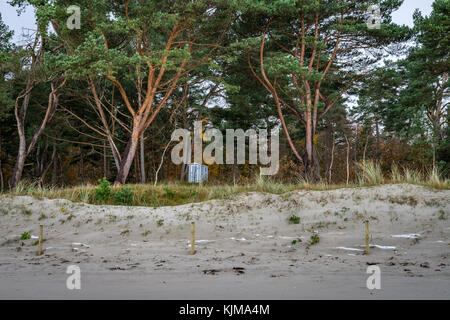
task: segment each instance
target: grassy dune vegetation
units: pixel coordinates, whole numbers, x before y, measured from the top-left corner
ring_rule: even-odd
[[[255,177],[253,183],[237,185],[227,185],[176,183],[162,183],[156,186],[145,184],[132,184],[121,187],[113,187],[107,182],[100,181],[98,185],[86,185],[68,188],[47,187],[31,182],[21,182],[15,189],[3,195],[30,196],[38,198],[65,199],[75,202],[81,202],[99,205],[113,205],[146,206],[154,207],[179,205],[200,202],[215,199],[226,199],[233,195],[248,192],[260,192],[276,194],[283,194],[298,190],[328,190],[342,188],[351,188],[373,186],[392,183],[397,184],[404,183],[420,185],[435,189],[450,189],[450,180],[444,180],[433,170],[423,173],[407,169],[403,169],[394,165],[389,176],[385,177],[378,166],[370,162],[360,164],[360,178],[358,184],[346,184],[338,185],[325,182],[311,183],[302,179],[295,183],[285,184],[274,181],[266,177]]]

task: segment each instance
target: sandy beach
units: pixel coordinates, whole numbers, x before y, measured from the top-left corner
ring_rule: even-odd
[[[142,207],[97,206],[63,200],[36,199],[29,197],[2,196],[0,200],[0,299],[275,299],[450,299],[450,191],[403,184],[327,191],[298,191],[282,195],[255,193],[242,194],[226,200],[214,200],[202,203],[160,208]],[[66,286],[66,268],[75,264],[81,269],[81,290],[68,290]],[[378,265],[381,271],[381,290],[370,290],[366,287],[367,269],[371,265]],[[364,223],[370,220],[371,248],[369,256],[364,254]],[[44,226],[44,254],[38,257],[36,241],[40,223]],[[190,221],[196,222],[196,255],[190,256]],[[31,239],[21,240],[23,232],[29,232]],[[293,223],[291,216],[300,217],[299,224]],[[311,243],[315,233],[319,243]]]

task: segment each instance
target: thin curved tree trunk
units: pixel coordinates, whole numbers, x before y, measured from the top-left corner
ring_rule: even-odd
[[[31,81],[32,80],[28,80],[27,88],[25,94],[19,96],[16,100],[14,112],[17,124],[17,128],[19,137],[19,146],[16,161],[14,168],[13,173],[10,180],[10,187],[11,189],[15,188],[22,177],[26,154],[26,141],[24,127],[24,120],[29,103],[32,89],[33,87]],[[19,100],[23,99],[22,104],[19,111]]]
[[[56,186],[58,182],[57,169],[58,157],[55,157],[55,158],[53,162],[52,175],[52,186]]]
[[[118,171],[120,170],[121,156],[114,142],[113,136],[114,135],[108,123],[107,118],[103,109],[101,101],[96,88],[95,83],[91,77],[88,78],[88,83],[90,87],[95,103],[95,107],[98,112],[101,121],[105,132],[106,138],[111,149],[112,154],[114,159],[114,162]]]
[[[380,135],[379,124],[378,117],[375,118],[376,134],[376,158],[378,162],[381,160],[381,146]]]
[[[346,135],[345,134],[345,139],[347,144],[347,148],[346,165],[346,183],[348,186],[349,182],[349,172],[350,174],[349,168],[349,164],[350,148],[350,144],[348,139]]]
[[[107,166],[107,159],[106,146],[106,142],[103,142],[103,177],[108,177]]]
[[[334,134],[333,133],[332,142],[331,159],[329,169],[329,183],[333,182],[332,181],[332,171],[334,159],[335,142]]]
[[[19,147],[16,162],[12,176],[10,180],[10,189],[15,188],[22,177],[24,167],[26,158],[33,150],[38,140],[46,126],[53,116],[57,108],[58,102],[58,90],[64,86],[66,81],[64,77],[51,81],[51,92],[49,95],[49,99],[46,113],[39,127],[35,132],[27,148],[24,123],[31,96],[31,92],[33,88],[33,84],[31,80],[28,80],[27,91],[16,99],[15,108],[15,116],[17,124],[17,128],[19,137]],[[20,110],[18,106],[21,99],[23,100]],[[57,82],[61,82],[59,86]]]
[[[366,155],[366,153],[368,145],[369,140],[369,136],[367,136],[365,145],[363,153],[363,163],[365,163]]]
[[[164,150],[162,155],[160,164],[157,170],[156,169],[155,177],[154,186],[156,186],[158,181],[158,175],[160,170],[161,170],[164,160],[165,155],[168,148],[169,148],[170,144],[173,141],[169,141],[169,142],[166,146]]]

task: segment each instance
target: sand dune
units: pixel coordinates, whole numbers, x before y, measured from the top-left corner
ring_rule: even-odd
[[[228,200],[215,200],[202,203],[160,208],[104,206],[97,206],[67,201],[4,196],[0,200],[0,299],[28,298],[33,299],[53,298],[196,299],[305,299],[313,298],[400,299],[418,298],[450,299],[450,191],[439,191],[411,185],[387,185],[379,187],[325,191],[299,191],[280,196],[271,194],[251,193],[238,195]],[[381,290],[367,290],[366,283],[368,265],[378,265],[381,270]],[[67,290],[66,285],[68,265],[78,265],[81,270],[81,290]],[[370,220],[371,238],[371,253],[364,255],[364,220]],[[196,221],[196,255],[189,256],[190,221]],[[44,255],[37,256],[36,238],[39,224],[44,225]],[[27,230],[33,238],[28,240],[20,240],[20,235]],[[300,217],[300,224],[290,224],[289,219],[293,215]],[[318,234],[319,242],[311,245],[311,237]]]

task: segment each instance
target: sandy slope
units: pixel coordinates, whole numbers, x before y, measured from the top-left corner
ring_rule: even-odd
[[[74,203],[64,200],[39,200],[28,197],[4,197],[0,199],[0,298],[56,298],[215,299],[259,299],[352,298],[361,299],[384,298],[392,299],[427,298],[450,299],[450,191],[436,191],[412,185],[387,185],[380,187],[323,191],[301,191],[282,196],[254,193],[240,195],[228,200],[216,200],[198,204],[158,208],[99,206]],[[82,276],[82,290],[66,290],[66,267],[73,264],[80,265]],[[39,223],[44,224],[46,252],[38,258],[34,239],[23,241],[17,239],[26,230],[37,236]],[[366,289],[367,265],[376,264],[381,267],[381,290]],[[363,255],[364,233],[363,222],[370,219],[372,245],[382,246],[372,248],[369,256]],[[197,255],[189,256],[190,220],[197,221]],[[308,245],[313,231],[319,232],[320,242],[314,245]],[[288,219],[294,213],[302,219],[299,225],[289,224]],[[406,234],[421,234],[418,239],[392,237]],[[302,239],[300,243],[292,244],[294,239]]]

